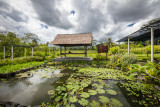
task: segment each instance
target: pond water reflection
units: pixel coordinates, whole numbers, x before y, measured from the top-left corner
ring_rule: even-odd
[[[63,75],[63,78],[59,77],[56,76],[62,72],[62,71],[66,73],[69,71],[65,70],[61,70],[50,67],[47,68],[41,68],[27,72],[27,76],[31,76],[29,77],[24,77],[23,75],[23,78],[16,77],[8,79],[7,82],[1,82],[0,85],[0,101],[10,101],[24,105],[39,105],[43,102],[50,102],[50,98],[47,91],[53,89],[59,85],[60,85],[65,82],[65,80],[70,76],[68,75]],[[72,70],[71,70],[68,72],[72,72]],[[48,75],[45,77],[46,73]],[[47,77],[51,76],[50,77],[50,78]]]

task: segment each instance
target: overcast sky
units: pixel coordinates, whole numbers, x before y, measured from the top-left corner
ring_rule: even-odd
[[[15,32],[20,35],[22,35],[25,33],[33,33],[38,35],[42,43],[51,42],[57,34],[85,33],[92,32],[94,39],[98,41],[102,41],[106,38],[111,37],[115,41],[132,33],[140,28],[144,24],[151,19],[160,17],[160,0],[0,0],[0,30],[5,30]],[[71,14],[71,10],[75,10],[75,15]],[[132,23],[136,23],[131,27],[127,26]]]

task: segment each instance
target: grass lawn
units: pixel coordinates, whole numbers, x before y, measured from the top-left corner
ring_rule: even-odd
[[[35,62],[31,62],[19,64],[20,63],[13,65],[7,65],[0,67],[0,73],[7,73],[14,72],[18,70],[20,70],[24,68],[34,67],[35,66],[43,64],[45,62],[37,62],[33,61]]]

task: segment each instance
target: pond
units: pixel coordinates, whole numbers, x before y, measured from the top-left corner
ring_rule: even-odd
[[[49,67],[41,68],[23,73],[17,74],[14,78],[6,79],[1,79],[0,88],[0,101],[10,101],[18,103],[22,105],[30,105],[32,106],[37,105],[41,105],[44,101],[43,105],[46,106],[48,102],[53,102],[49,105],[58,105],[56,106],[62,105],[76,107],[84,106],[93,107],[109,106],[110,107],[135,107],[154,106],[154,107],[159,105],[153,94],[159,93],[151,87],[154,87],[149,84],[144,84],[132,78],[125,72],[117,70],[102,68],[98,68],[88,67],[84,68],[76,67],[63,68]]]
[[[16,75],[16,77],[5,80],[6,79],[2,79],[2,82],[0,82],[0,101],[10,101],[21,104],[22,105],[33,105],[31,106],[37,105],[41,105],[42,102],[51,102],[49,94],[48,96],[48,91],[64,83],[71,73],[73,73],[73,70],[69,70],[65,69],[66,70],[58,69],[54,68],[56,67],[49,67],[45,68],[41,68]],[[60,77],[63,75],[63,78]]]

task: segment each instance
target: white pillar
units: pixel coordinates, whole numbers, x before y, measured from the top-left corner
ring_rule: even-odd
[[[32,58],[33,56],[33,46],[32,48]]]
[[[154,29],[155,28],[151,27],[151,62],[154,62]]]
[[[26,56],[26,46],[25,48],[25,58]]]
[[[128,36],[128,54],[130,54],[130,42],[129,44],[130,40]]]
[[[49,57],[50,55],[50,46],[49,48]]]
[[[13,46],[11,46],[11,58],[13,61]]]
[[[4,61],[5,59],[5,46],[3,46],[4,52]]]

